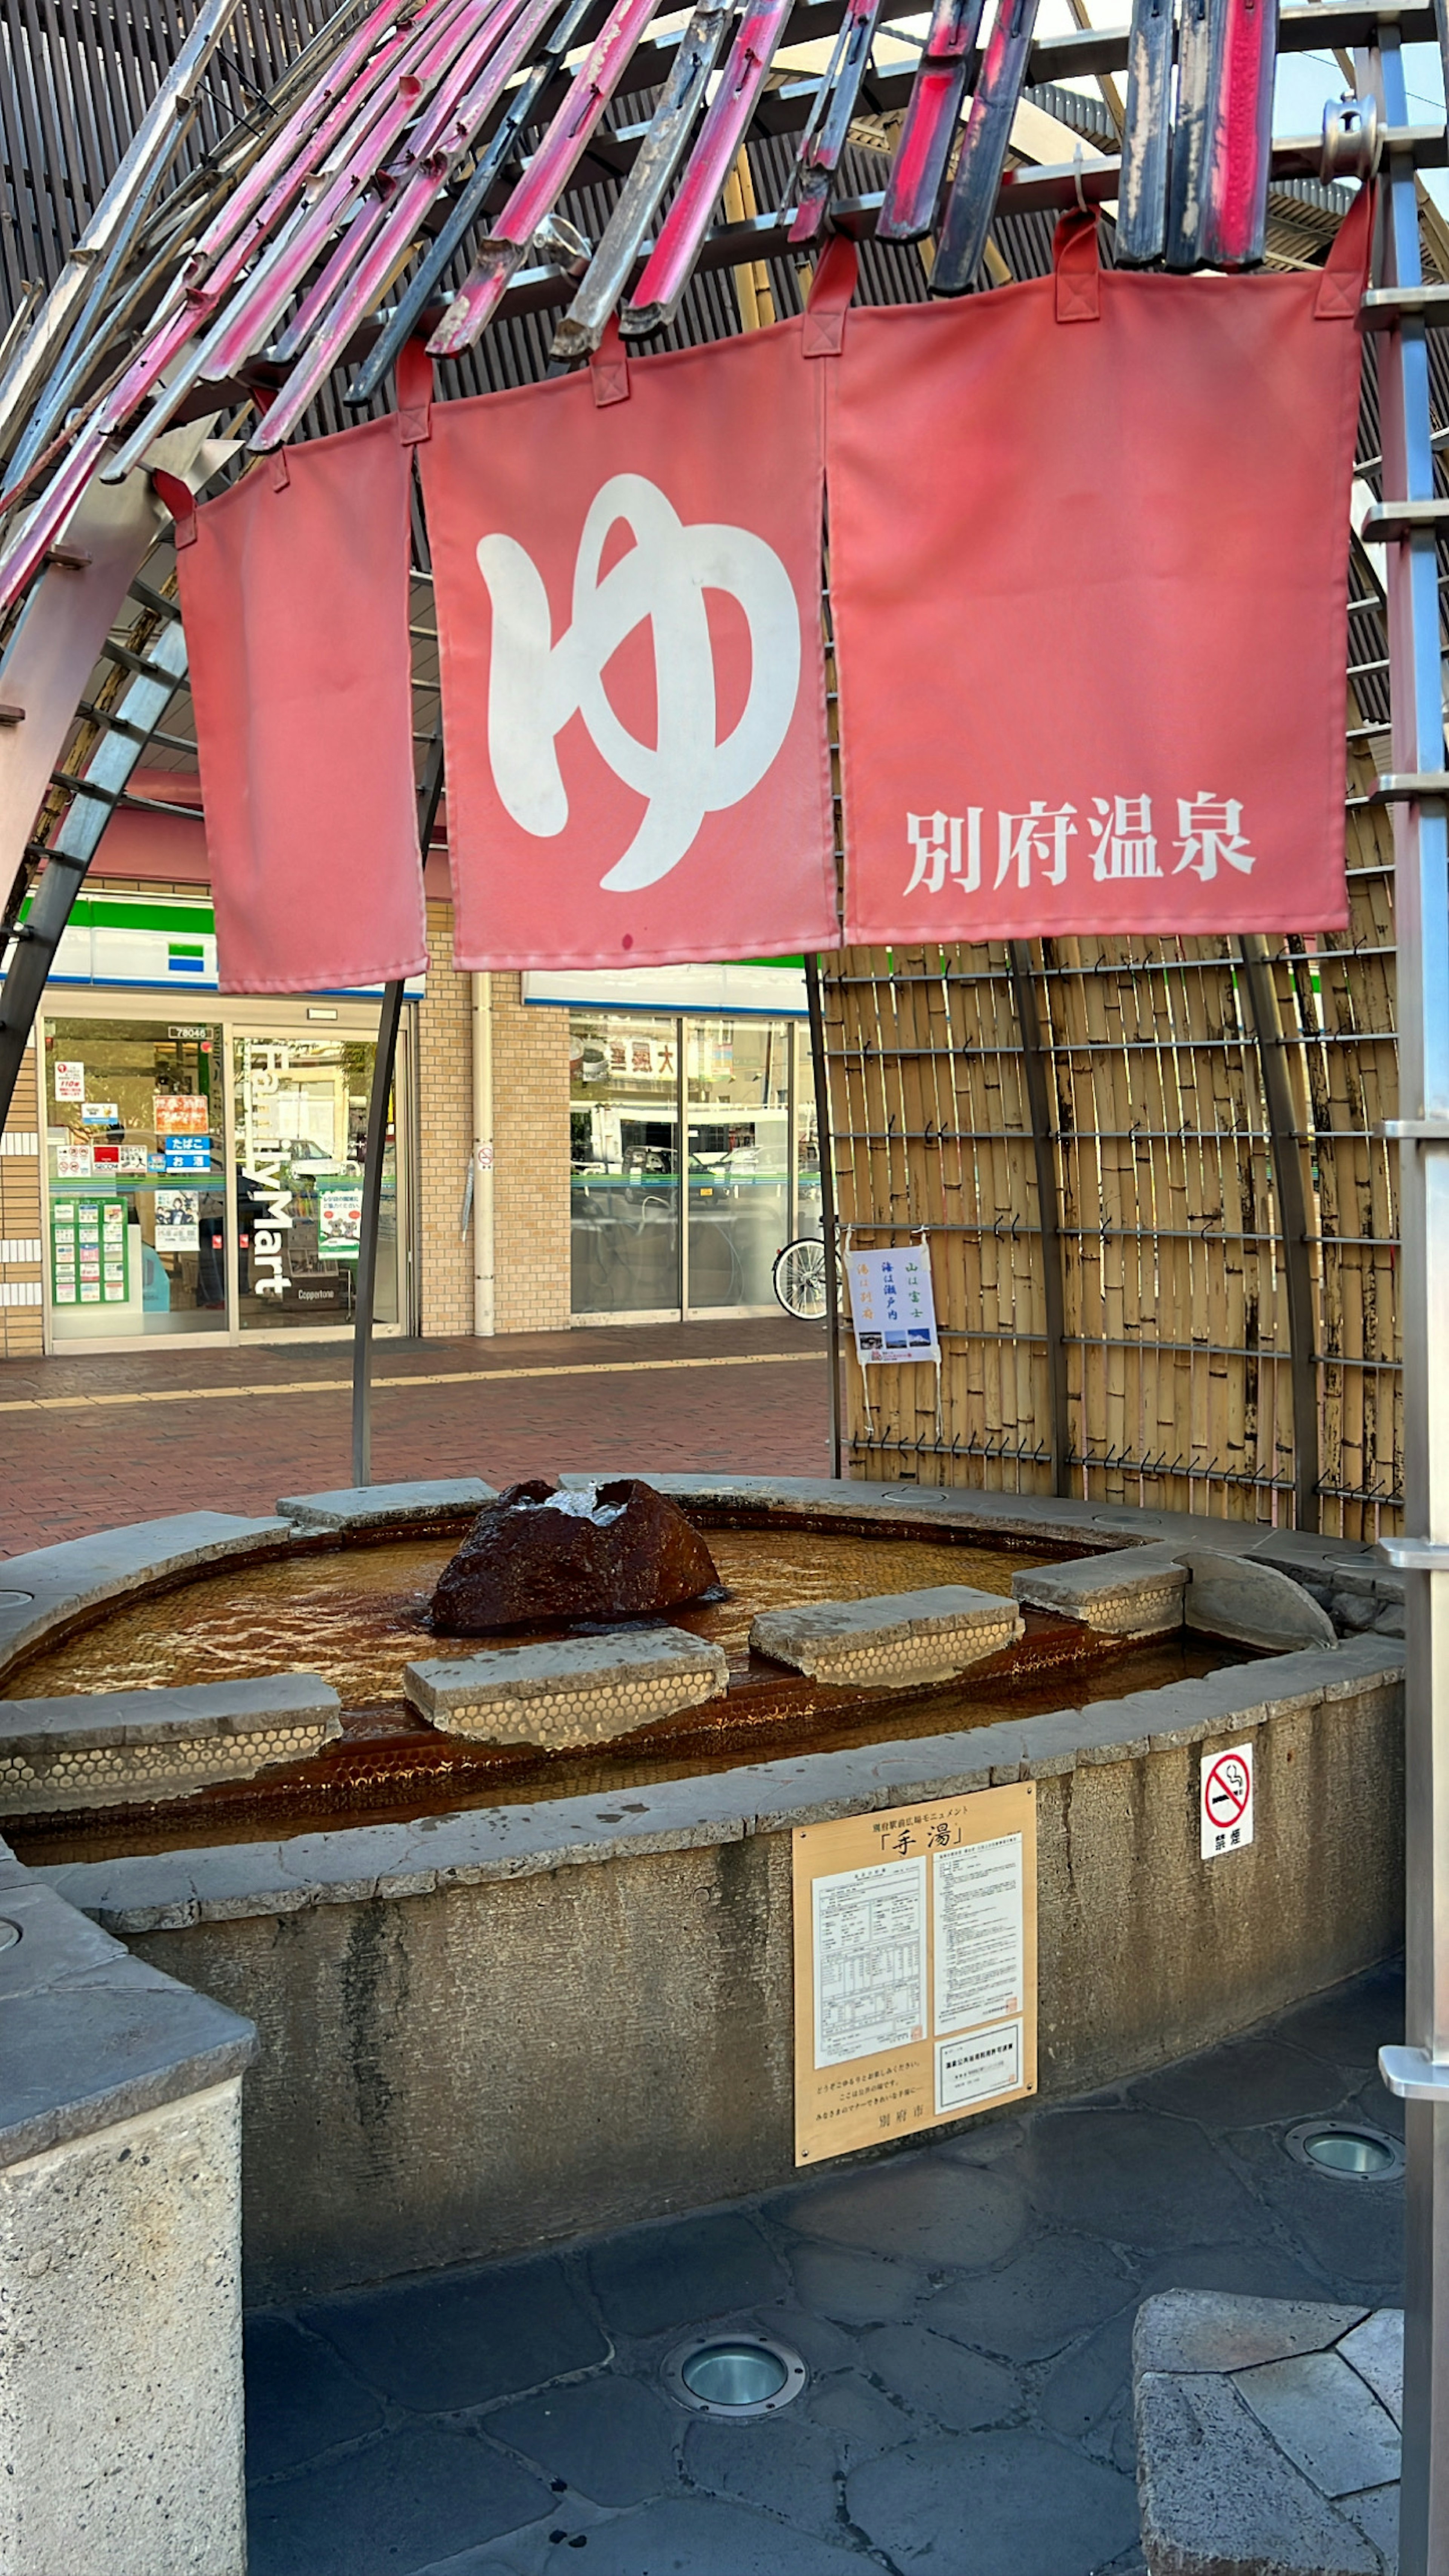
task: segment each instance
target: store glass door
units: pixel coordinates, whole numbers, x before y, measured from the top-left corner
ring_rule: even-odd
[[[791,1232],[791,1111],[793,1035],[789,1022],[747,1018],[724,1021],[690,1018],[685,1024],[688,1167],[687,1312],[771,1307],[773,1262]]]
[[[571,1304],[575,1318],[677,1315],[680,1301],[678,1064],[679,1024],[674,1017],[600,1013],[576,1014],[571,1023]]]
[[[362,1209],[367,1114],[376,1043],[348,1033],[313,1036],[271,1031],[237,1032],[232,1037],[237,1319],[243,1332],[347,1325],[354,1311]],[[399,1273],[398,1168],[395,1102],[390,1099],[379,1232],[375,1319],[379,1326],[396,1325],[402,1308]]]
[[[222,1030],[219,1024],[77,1017],[47,1018],[43,1029],[45,1127],[49,1207],[48,1270],[54,1344],[227,1331]]]

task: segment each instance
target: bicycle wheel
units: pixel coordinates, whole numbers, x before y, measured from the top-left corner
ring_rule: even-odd
[[[774,1292],[784,1310],[798,1320],[820,1320],[826,1312],[826,1248],[821,1238],[800,1238],[785,1246],[776,1257],[772,1273]]]

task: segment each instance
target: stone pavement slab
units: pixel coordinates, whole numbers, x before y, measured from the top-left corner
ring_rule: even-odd
[[[590,2281],[602,2315],[612,2329],[635,2337],[649,2337],[778,2298],[787,2285],[785,2268],[751,2216],[727,2212],[632,2230],[593,2249],[589,2259]]]
[[[1274,2576],[1384,2576],[1377,2551],[1285,2456],[1254,2416],[1231,2381],[1223,2376],[1149,2373],[1139,2383],[1137,2405],[1144,2538],[1154,2576],[1202,2576],[1209,2567],[1274,2569]]]
[[[1026,2230],[1028,2213],[1019,2185],[1005,2176],[925,2159],[881,2165],[840,2178],[824,2177],[819,2187],[798,2192],[777,2205],[778,2216],[801,2235],[918,2261],[974,2268],[987,2266],[1013,2251]]]
[[[521,2402],[491,2412],[487,2420],[489,2432],[549,2476],[562,2478],[569,2491],[600,2505],[622,2507],[643,2501],[676,2484],[674,2451],[679,2419],[662,2394],[639,2380],[610,2376],[551,2388]]]
[[[1398,2425],[1402,2417],[1404,2357],[1404,2321],[1402,2309],[1378,2309],[1339,2341],[1337,2349],[1366,2382]]]
[[[1045,2232],[1035,2234],[1025,2248],[1001,2267],[972,2279],[963,2287],[939,2292],[920,2313],[920,2322],[932,2332],[1019,2363],[1047,2360],[1065,2344],[1120,2312],[1135,2289],[1133,2272],[1111,2249],[1087,2239]]]
[[[1294,2347],[1305,2300],[1344,2337],[1332,2359],[1386,2425],[1394,2338],[1341,2258],[1371,2203],[1402,2228],[1402,2181],[1365,2185],[1306,2174],[1286,2152],[1301,2097],[1265,2082],[1260,2053],[1291,2023],[1301,2078],[1337,2117],[1368,2085],[1363,2051],[1400,2010],[1394,1973],[1377,1971],[1174,2074],[1178,2109],[1136,2085],[1061,2111],[1012,2113],[944,2142],[823,2173],[750,2202],[663,2222],[554,2253],[351,2294],[254,2321],[254,2576],[550,2576],[571,2565],[627,2576],[1140,2576],[1129,2346],[1138,2305],[1150,2293],[1193,2289],[1289,2301],[1268,2337],[1249,2335],[1250,2379]],[[1228,2390],[1230,2423],[1204,2397],[1188,2430],[1208,2447],[1230,2432],[1236,2494],[1275,2464],[1303,2486],[1302,2549],[1332,2541],[1339,2576],[1383,2576],[1379,2545],[1393,2523],[1389,2480],[1325,2499],[1222,2374],[1145,2374],[1175,2390]],[[800,2352],[811,2374],[798,2400],[775,2416],[738,2423],[692,2415],[662,2385],[661,2365],[683,2334],[771,2333]],[[1332,2197],[1342,2217],[1328,2228],[1297,2195],[1300,2181]],[[1385,2455],[1371,2444],[1343,2472],[1374,2476]]]
[[[866,2373],[888,2395],[942,2429],[963,2432],[1009,2420],[1021,2406],[1021,2389],[1015,2376],[1000,2364],[967,2350],[923,2326],[881,2326],[861,2336],[861,2356]]]
[[[472,2429],[411,2423],[387,2432],[312,2469],[306,2476],[251,2487],[249,2567],[259,2576],[379,2576],[419,2567],[430,2556],[459,2551],[536,2519],[549,2506],[549,2486]]]
[[[385,2397],[418,2413],[451,2412],[530,2390],[562,2376],[598,2367],[607,2357],[607,2341],[560,2262],[547,2257],[484,2269],[456,2269],[368,2294],[338,2297],[301,2312],[301,2322],[330,2343],[361,2379]]]
[[[376,2393],[357,2380],[328,2345],[287,2318],[263,2315],[247,2320],[245,2332],[247,2388],[247,2454],[249,2474],[256,2480],[293,2470],[327,2452],[377,2432],[384,2423],[384,2407]]]
[[[1131,2477],[1023,2429],[959,2440],[919,2440],[882,2456],[852,2473],[847,2486],[849,2517],[896,2569],[942,2576],[947,2568],[970,2569],[970,2576],[1061,2576],[1106,2566],[1130,2547],[1138,2531],[1135,2492]]]
[[[1021,2165],[1021,2178],[1040,2217],[1124,2244],[1167,2247],[1265,2234],[1265,2223],[1231,2170],[1209,2147],[1198,2130],[1148,2110],[1128,2111],[1104,2107],[1048,2113],[1035,2122]]]
[[[1372,2392],[1336,2351],[1305,2353],[1234,2372],[1234,2386],[1280,2448],[1330,2499],[1395,2481],[1399,2465],[1399,2429]]]

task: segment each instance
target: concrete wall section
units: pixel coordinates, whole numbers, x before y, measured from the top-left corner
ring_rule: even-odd
[[[240,2246],[240,2076],[255,2041],[248,2025],[136,1959],[66,1904],[0,1842],[0,2567],[6,2576],[244,2576]]]
[[[18,2576],[238,2576],[245,2566],[239,2224],[240,2078],[9,2166],[0,2175],[0,2256],[4,2325],[0,2341],[0,2567]]]
[[[1062,2098],[1198,2048],[1390,1951],[1401,1934],[1402,1689],[1390,1651],[1366,1641],[1179,1685],[1179,1727],[1158,1694],[945,1738],[807,1758],[634,1792],[630,1814],[594,1799],[374,1828],[251,1852],[244,1847],[55,1871],[56,1884],[128,1937],[140,1955],[253,2018],[262,2043],[248,2092],[245,2186],[250,2295],[266,2300],[509,2250],[715,2201],[788,2180],[792,2170],[790,1826],[1028,1777],[1039,1781],[1042,2095]],[[1201,1751],[1250,1737],[1257,1747],[1257,1839],[1252,1849],[1203,1863],[1197,1837]]]

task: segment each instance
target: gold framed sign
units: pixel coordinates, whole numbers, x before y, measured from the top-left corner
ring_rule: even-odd
[[[1036,1788],[1023,1783],[793,1832],[796,2164],[820,2161],[944,2123],[1036,2091]]]

